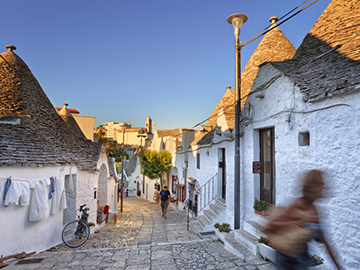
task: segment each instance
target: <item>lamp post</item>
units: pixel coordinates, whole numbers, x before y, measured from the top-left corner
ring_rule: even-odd
[[[125,146],[124,142],[125,138],[125,126],[122,130],[123,136],[122,149],[122,153],[121,170],[121,207],[120,211],[123,212],[123,205],[124,183],[124,172],[123,174],[124,168],[124,150]]]
[[[234,175],[234,229],[240,229],[240,140],[241,102],[241,77],[240,73],[241,55],[241,42],[239,41],[240,29],[243,23],[247,22],[247,16],[242,14],[237,13],[230,16],[227,18],[228,23],[232,24],[234,28],[235,42],[235,152]]]
[[[142,148],[142,139],[146,137],[146,135],[140,134],[136,136],[139,137],[140,137],[140,141],[141,143],[140,148]]]

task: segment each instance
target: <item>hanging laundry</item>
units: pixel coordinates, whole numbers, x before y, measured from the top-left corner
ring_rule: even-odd
[[[10,185],[5,196],[4,206],[13,205],[19,205],[19,201],[20,201],[20,205],[23,206],[29,205],[30,201],[30,189],[28,181],[19,181],[13,180]]]
[[[67,183],[67,187],[72,191],[74,191],[73,177],[72,176],[71,169],[70,167],[69,177]]]
[[[54,191],[55,191],[54,180],[55,179],[51,177],[50,179],[49,194],[48,199],[52,199]]]
[[[51,184],[49,179],[45,180],[31,181],[29,183],[30,188],[33,189],[31,202],[30,205],[29,221],[36,221],[44,219],[48,217],[49,213],[49,206],[48,195],[47,186]]]
[[[66,201],[64,177],[55,177],[55,191],[53,195],[52,203],[51,214],[56,214],[67,207]]]
[[[195,186],[195,195],[199,195],[200,193],[200,184],[197,180]]]
[[[11,184],[11,178],[8,178],[6,182],[5,183],[4,187],[5,187],[3,195],[3,200],[5,205],[5,199],[9,188]]]

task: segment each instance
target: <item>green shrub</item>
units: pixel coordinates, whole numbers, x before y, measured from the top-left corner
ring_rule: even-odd
[[[227,223],[223,223],[221,226],[219,223],[217,223],[213,226],[219,230],[219,232],[224,232],[229,233],[231,231],[230,226],[231,225]]]
[[[267,209],[268,207],[268,202],[266,201],[261,201],[260,199],[260,201],[255,198],[254,203],[254,204],[253,208],[258,211],[262,211]]]

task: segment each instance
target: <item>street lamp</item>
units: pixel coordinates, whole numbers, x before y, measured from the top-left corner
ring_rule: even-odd
[[[124,144],[125,136],[125,127],[123,127],[122,131],[123,135],[122,148],[122,153],[121,170],[121,207],[120,211],[123,212],[123,206],[124,184],[124,160],[125,162],[124,156],[125,142]]]
[[[140,148],[142,148],[142,139],[146,137],[146,135],[140,134],[136,136],[139,137],[140,137],[140,141],[141,143]]]
[[[235,42],[235,152],[234,175],[234,229],[240,229],[240,140],[241,102],[241,78],[240,74],[241,54],[241,42],[239,41],[240,29],[243,23],[245,23],[248,19],[246,15],[237,13],[230,16],[227,18],[228,23],[232,24],[234,28]]]

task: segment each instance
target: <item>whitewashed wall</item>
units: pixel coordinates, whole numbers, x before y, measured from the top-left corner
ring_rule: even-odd
[[[241,140],[241,176],[243,189],[241,194],[242,214],[242,221],[253,218],[254,212],[252,208],[254,196],[259,196],[259,176],[252,173],[252,161],[258,161],[258,129],[274,126],[275,138],[276,205],[285,205],[301,195],[300,189],[301,179],[306,171],[312,169],[319,169],[324,171],[325,181],[325,197],[317,202],[323,224],[324,231],[330,243],[338,253],[346,269],[358,269],[360,262],[360,224],[360,176],[360,158],[359,154],[360,140],[360,132],[358,122],[360,118],[360,94],[358,93],[330,98],[313,104],[302,102],[302,95],[289,79],[282,76],[263,92],[264,98],[254,98],[257,94],[249,96],[242,114],[252,119],[244,129],[245,133]],[[257,77],[254,82],[253,89],[262,84],[278,73],[269,65],[265,65],[260,69]],[[313,244],[310,253],[319,254],[324,257],[329,268],[331,259],[323,250],[322,246]],[[310,132],[310,146],[299,146],[298,141],[299,132]]]
[[[118,188],[117,183],[114,178],[111,177],[108,181],[107,185],[108,189],[108,204],[110,205],[110,209],[116,211],[117,211],[117,192]]]
[[[98,181],[98,173],[91,173],[84,171],[78,171],[77,177],[76,196],[76,207],[77,215],[79,215],[79,211],[80,205],[86,204],[89,209],[89,216],[88,221],[96,224],[97,199],[94,196],[94,191],[98,190],[96,189]]]
[[[226,211],[228,218],[225,222],[233,223],[234,208],[233,201],[234,193],[233,195],[234,185],[234,142],[231,137],[225,138],[224,133],[229,134],[228,130],[220,135],[215,135],[212,145],[202,145],[198,147],[193,147],[191,152],[188,153],[189,160],[188,165],[188,171],[187,176],[196,179],[200,184],[202,186],[210,179],[217,174],[215,181],[215,192],[220,199],[221,193],[221,177],[219,177],[219,170],[218,166],[219,160],[219,153],[220,149],[225,148],[226,178]],[[197,161],[196,156],[198,152],[200,155],[200,169],[197,169]]]

